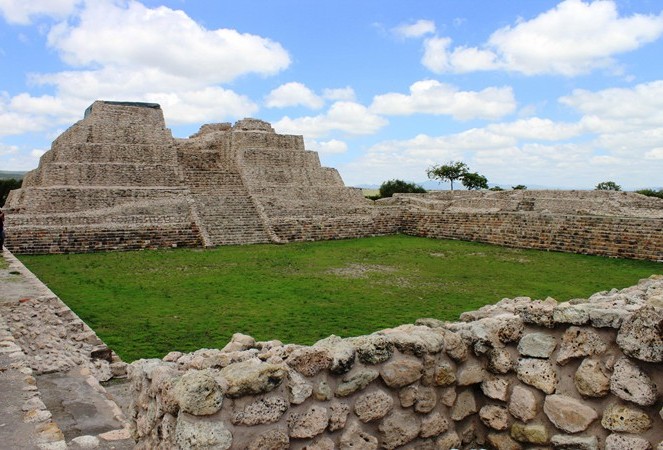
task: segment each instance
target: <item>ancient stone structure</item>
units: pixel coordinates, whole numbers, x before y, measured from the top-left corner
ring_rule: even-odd
[[[96,101],[85,113],[85,118],[71,127],[53,142],[52,148],[41,159],[39,168],[25,176],[22,189],[11,192],[7,202],[7,247],[15,253],[53,253],[124,249],[258,243],[349,238],[397,233],[488,242],[500,245],[663,261],[663,201],[631,193],[567,191],[447,192],[399,196],[374,203],[364,199],[359,190],[345,187],[336,169],[321,167],[317,153],[305,150],[302,136],[276,134],[268,123],[248,118],[234,124],[208,124],[188,139],[175,139],[166,127],[160,107],[156,104]]]
[[[172,352],[163,359],[140,360],[130,365],[130,376],[136,393],[131,428],[139,448],[293,449],[475,449],[479,448],[506,449],[546,448],[565,449],[663,449],[663,275],[641,281],[635,286],[560,303],[553,299],[510,298],[462,315],[459,323],[448,323],[429,318],[365,336],[342,339],[333,335],[311,346],[285,345],[278,341],[257,342],[249,336],[237,334],[223,350],[203,349],[187,354]]]

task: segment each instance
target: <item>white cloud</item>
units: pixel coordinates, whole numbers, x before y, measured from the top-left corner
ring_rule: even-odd
[[[356,97],[355,92],[352,87],[347,86],[343,88],[334,88],[332,89],[328,88],[323,90],[323,97],[326,99],[336,101],[355,101]]]
[[[368,135],[376,132],[387,124],[387,120],[373,113],[363,105],[354,102],[340,101],[333,104],[326,113],[316,116],[306,116],[293,119],[287,116],[272,125],[278,133],[295,134],[301,134],[313,139],[324,136],[333,131],[339,131],[353,135]]]
[[[78,4],[82,3],[82,0],[0,0],[0,13],[5,19],[9,23],[24,25],[29,25],[36,16],[46,16],[58,19],[66,17],[73,12]]]
[[[606,68],[615,66],[614,56],[631,51],[659,38],[663,33],[663,15],[648,15],[636,14],[626,17],[620,16],[614,1],[606,0],[587,2],[579,0],[565,0],[553,8],[528,21],[523,20],[495,31],[482,47],[467,47],[461,46],[451,49],[451,40],[447,38],[430,38],[425,43],[425,51],[422,63],[435,73],[452,72],[460,73],[484,70],[505,70],[519,72],[527,75],[546,74],[557,74],[572,76],[590,72],[598,68]]]
[[[645,159],[654,160],[663,160],[663,147],[658,147],[660,148],[655,148],[645,153]]]
[[[487,126],[487,130],[499,135],[510,136],[520,139],[541,140],[545,140],[552,141],[570,139],[579,135],[583,132],[582,126],[578,124],[555,122],[549,119],[544,119],[536,117],[518,120],[513,122],[494,124]]]
[[[371,111],[381,114],[394,115],[408,115],[419,113],[442,115],[449,115],[457,119],[465,120],[477,118],[496,119],[515,111],[516,105],[512,89],[508,87],[490,87],[480,91],[459,91],[456,87],[433,80],[425,80],[416,82],[410,86],[410,95],[391,93],[376,96],[371,106]]]
[[[335,139],[332,139],[328,141],[318,141],[310,139],[305,138],[306,146],[307,150],[311,150],[323,154],[341,154],[347,152],[348,146],[346,142]]]
[[[10,145],[4,144],[0,142],[0,156],[4,156],[16,153],[18,151],[18,147],[14,145]]]
[[[303,84],[298,82],[289,82],[278,87],[270,92],[265,99],[265,105],[270,108],[281,108],[301,105],[313,109],[319,109],[324,105],[324,101],[310,89]]]
[[[402,24],[396,27],[392,30],[397,36],[405,38],[415,38],[423,36],[429,34],[435,33],[436,27],[434,21],[421,19],[413,23],[406,24]]]
[[[58,51],[63,61],[75,67],[108,66],[133,70],[148,69],[156,71],[168,77],[187,79],[193,82],[214,83],[228,82],[243,74],[252,73],[271,75],[285,69],[290,63],[290,57],[280,44],[259,36],[239,32],[232,29],[206,30],[184,13],[163,6],[151,9],[135,1],[131,0],[118,4],[110,0],[87,2],[76,22],[62,22],[51,29],[48,35],[48,44]]]

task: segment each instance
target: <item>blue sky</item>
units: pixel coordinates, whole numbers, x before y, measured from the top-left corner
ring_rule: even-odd
[[[167,123],[177,138],[191,136],[203,123],[232,122],[247,116],[268,120],[279,133],[303,134],[308,149],[318,151],[323,165],[337,168],[347,185],[374,184],[393,178],[422,182],[429,166],[459,159],[496,184],[591,189],[600,181],[612,180],[628,189],[663,186],[663,4],[657,0],[534,0],[413,0],[311,1],[299,0],[229,1],[181,0],[164,1],[86,0],[0,0],[0,170],[33,170],[54,138],[82,117],[85,108],[97,99],[157,102],[162,105]]]

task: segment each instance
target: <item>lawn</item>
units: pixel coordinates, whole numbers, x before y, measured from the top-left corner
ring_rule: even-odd
[[[190,351],[204,347],[223,347],[235,331],[249,334],[260,340],[279,339],[288,343],[310,344],[333,333],[344,337],[364,334],[427,317],[454,321],[461,313],[507,297],[528,296],[536,299],[551,296],[561,301],[590,295],[594,292],[629,286],[654,273],[663,273],[663,266],[659,263],[506,248],[483,244],[412,237],[399,235],[351,240],[271,245],[228,246],[211,249],[190,249],[62,255],[21,256],[21,260],[85,321],[126,361],[150,357],[161,357],[171,350]]]

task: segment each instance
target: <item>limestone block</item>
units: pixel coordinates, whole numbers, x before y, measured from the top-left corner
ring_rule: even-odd
[[[517,441],[527,443],[543,445],[548,444],[550,437],[545,425],[536,423],[528,424],[524,424],[516,421],[511,427],[510,431],[511,437]]]
[[[288,418],[289,434],[291,438],[311,438],[323,432],[329,424],[329,412],[326,408],[319,406],[313,406],[304,413],[292,413]]]
[[[610,434],[605,441],[605,450],[622,450],[626,449],[631,450],[651,450],[652,446],[650,442],[643,438],[618,434]]]
[[[427,413],[433,410],[437,403],[437,394],[435,388],[421,386],[417,388],[417,393],[414,408],[415,411],[421,413]]]
[[[457,379],[455,370],[450,363],[446,362],[442,362],[435,368],[433,383],[437,386],[447,386],[453,384]]]
[[[304,447],[303,446],[303,450],[335,450],[336,448],[335,444],[328,436],[323,436],[318,438],[312,443]]]
[[[354,365],[356,352],[352,345],[338,336],[332,335],[315,343],[314,346],[325,348],[328,350],[332,360],[330,368],[330,372],[334,374],[343,374],[349,371],[352,367]]]
[[[558,380],[557,374],[549,361],[545,360],[529,358],[523,358],[519,360],[516,372],[518,379],[525,383],[535,387],[541,390],[547,394],[551,394],[555,392]]]
[[[330,410],[329,431],[335,431],[344,428],[346,423],[350,408],[348,404],[335,400],[330,403]]]
[[[637,365],[627,358],[621,358],[615,364],[612,375],[610,379],[610,389],[612,393],[622,399],[644,406],[653,405],[657,399],[657,387],[648,375]]]
[[[386,449],[391,450],[408,443],[415,439],[419,434],[421,426],[420,422],[414,415],[403,412],[394,411],[382,420],[378,428],[382,438],[382,447]]]
[[[417,397],[418,386],[410,385],[403,388],[399,391],[399,399],[400,403],[403,408],[408,408],[414,405],[416,401]]]
[[[512,439],[508,434],[502,433],[488,433],[486,437],[487,442],[494,448],[497,450],[522,450],[523,448],[520,444]]]
[[[231,447],[233,438],[231,433],[226,427],[222,421],[214,420],[208,420],[181,412],[178,416],[175,434],[175,442],[179,448],[183,448],[200,450],[207,449],[214,449],[225,450]]]
[[[368,364],[380,364],[390,359],[393,353],[393,345],[385,336],[372,335],[348,339],[351,345],[355,348],[357,355],[361,362]]]
[[[566,303],[562,303],[553,309],[553,322],[561,324],[584,325],[590,320],[588,309],[583,305],[573,305]]]
[[[223,400],[223,392],[210,370],[197,371],[193,370],[186,373],[175,382],[171,393],[179,406],[180,410],[197,416],[214,414],[221,408]]]
[[[455,421],[459,421],[472,414],[476,413],[478,409],[476,401],[474,394],[471,389],[466,389],[460,393],[457,397],[455,402],[451,410],[451,419]]]
[[[486,375],[485,369],[482,366],[477,360],[471,360],[466,362],[458,369],[457,374],[457,382],[458,386],[466,386],[481,383],[485,379]]]
[[[630,314],[627,310],[610,304],[600,304],[596,305],[590,305],[592,306],[589,310],[590,322],[593,327],[600,328],[619,328],[623,322]]]
[[[378,371],[371,369],[363,368],[343,377],[341,383],[339,383],[336,389],[335,394],[340,397],[345,397],[365,388],[380,375]]]
[[[522,356],[526,356],[540,358],[549,358],[556,347],[557,343],[553,336],[543,333],[530,333],[523,336],[518,345],[518,351]]]
[[[644,432],[652,427],[652,420],[647,413],[637,408],[613,403],[605,409],[601,422],[603,427],[611,431],[638,434]]]
[[[440,393],[439,399],[442,404],[450,408],[455,403],[457,396],[455,387],[450,387],[443,389]]]
[[[575,433],[586,430],[593,421],[598,418],[598,414],[593,408],[574,398],[563,395],[556,394],[548,395],[545,399],[543,409],[548,418],[557,428],[570,433]]]
[[[458,362],[462,362],[466,360],[468,356],[468,348],[467,346],[459,334],[452,332],[448,331],[444,333],[444,347],[446,354],[454,360]]]
[[[289,371],[287,389],[288,389],[289,399],[290,403],[297,405],[302,403],[309,397],[310,397],[313,391],[313,386],[307,382],[305,378],[296,371]]]
[[[495,374],[505,374],[512,370],[514,363],[509,352],[503,348],[494,348],[487,351],[488,362],[487,369],[491,372]]]
[[[445,344],[444,331],[440,329],[433,330],[427,327],[408,324],[409,325],[402,325],[398,327],[381,331],[376,334],[385,336],[400,352],[420,357],[426,354],[432,354],[437,353],[444,349]]]
[[[305,376],[312,377],[322,370],[330,369],[332,362],[332,357],[329,350],[323,347],[301,347],[292,352],[290,356],[286,359],[286,363]]]
[[[449,421],[438,412],[434,412],[423,417],[421,421],[421,427],[419,436],[422,438],[427,438],[437,436],[445,432],[449,429]]]
[[[419,380],[423,374],[423,364],[417,359],[408,359],[404,358],[402,359],[393,360],[383,365],[380,372],[381,377],[387,386],[396,388],[405,386]]]
[[[436,450],[448,450],[460,448],[462,443],[460,438],[458,434],[454,431],[450,431],[439,437],[436,441]]]
[[[509,417],[508,412],[506,407],[497,405],[486,405],[480,409],[479,416],[482,422],[489,428],[500,431],[505,430],[508,428]]]
[[[225,395],[229,397],[238,397],[246,395],[254,395],[268,392],[280,385],[287,375],[288,369],[282,365],[264,363],[256,358],[250,360],[232,364],[220,370],[220,377],[224,379],[227,384]]]
[[[329,384],[324,380],[322,380],[314,386],[312,392],[315,399],[319,401],[325,401],[329,400],[333,397],[333,393]]]
[[[539,409],[539,402],[534,392],[530,389],[520,386],[514,386],[510,399],[508,407],[509,412],[515,417],[524,422],[528,422],[534,418],[537,414]]]
[[[290,447],[290,441],[286,430],[278,428],[274,428],[261,433],[250,442],[247,447],[247,450],[262,450],[266,449],[275,450],[288,450]]]
[[[610,387],[610,381],[609,374],[600,360],[593,358],[586,358],[579,366],[574,376],[574,381],[576,388],[581,395],[585,397],[603,397],[608,394]]]
[[[554,326],[553,312],[558,302],[550,297],[545,300],[536,300],[528,302],[520,302],[515,307],[515,313],[521,316],[525,323],[534,324],[550,328]]]
[[[232,423],[235,425],[241,424],[242,425],[252,426],[262,424],[274,423],[278,421],[289,407],[289,403],[285,398],[277,396],[271,397],[263,397],[251,403],[241,410],[235,412],[232,417]]]
[[[227,352],[242,351],[250,349],[255,347],[256,343],[255,339],[251,336],[240,333],[234,333],[231,338],[230,342],[221,350]]]
[[[341,436],[339,443],[339,450],[378,450],[378,439],[374,436],[364,431],[357,422],[352,422],[345,430]]]
[[[485,380],[481,383],[481,389],[484,395],[489,398],[497,400],[506,401],[508,397],[508,393],[509,383],[506,379],[494,377],[492,377]]]
[[[663,362],[663,334],[661,330],[663,329],[663,309],[647,305],[638,310],[624,322],[619,330],[617,337],[617,343],[625,354],[632,357],[643,361],[652,362]]]
[[[571,436],[563,434],[553,435],[550,442],[555,449],[574,450],[599,450],[598,440],[596,436]]]
[[[563,335],[559,351],[558,352],[556,362],[563,366],[573,358],[601,354],[605,352],[607,348],[606,344],[595,331],[587,328],[574,327],[569,328]]]
[[[356,401],[354,407],[354,411],[361,421],[365,423],[383,418],[385,416],[393,409],[393,398],[386,392],[382,390],[372,392],[367,393],[360,396]]]

